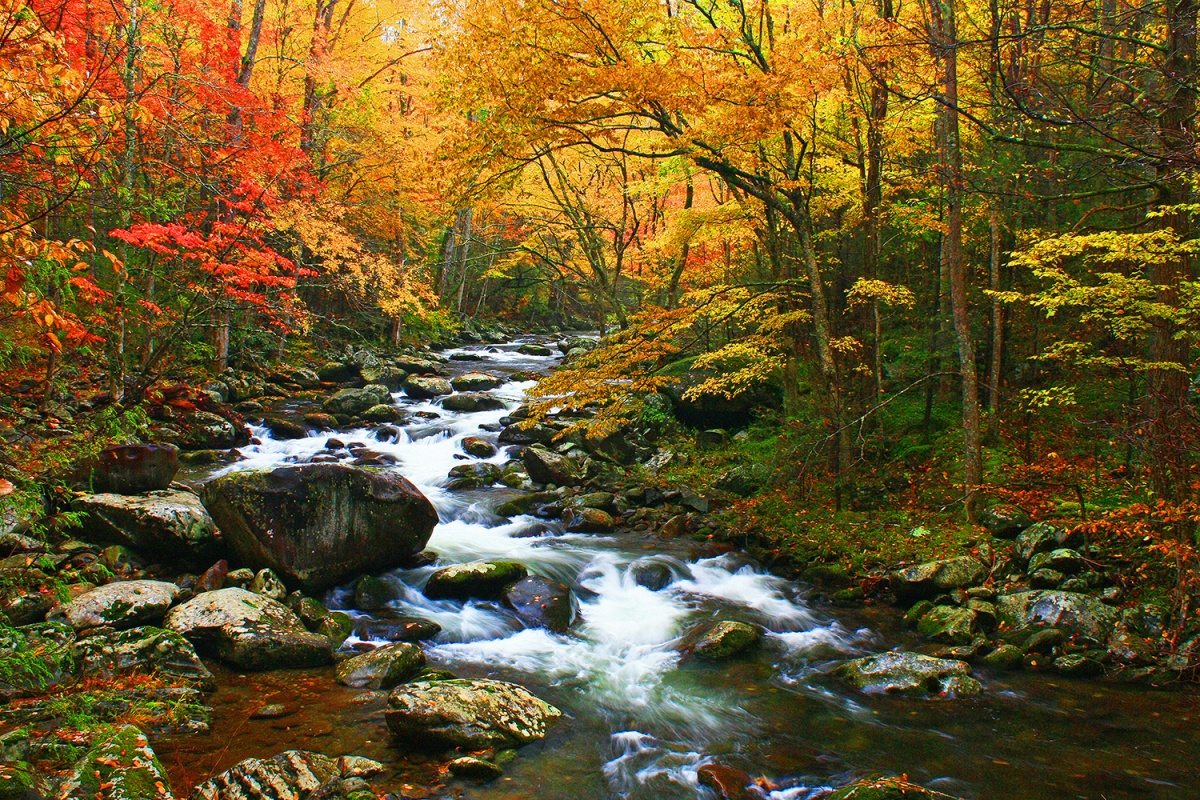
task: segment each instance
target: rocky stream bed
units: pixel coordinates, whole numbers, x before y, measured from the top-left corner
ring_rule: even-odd
[[[1197,797],[1200,697],[1191,687],[1154,688],[1172,667],[1151,651],[1154,614],[1124,605],[1082,543],[1013,509],[994,509],[987,523],[997,538],[973,555],[898,570],[889,583],[902,609],[836,607],[706,535],[707,486],[660,491],[621,483],[620,462],[661,458],[646,431],[554,439],[570,419],[520,426],[529,378],[591,341],[529,338],[365,365],[340,362],[268,376],[276,400],[256,399],[234,380],[209,386],[216,402],[236,401],[255,438],[231,451],[240,433],[218,416],[207,439],[192,432],[178,476],[171,447],[128,452],[130,464],[99,464],[75,509],[87,513],[83,528],[49,548],[6,533],[3,569],[58,573],[70,582],[68,599],[33,590],[4,597],[3,609],[18,631],[5,650],[38,654],[0,671],[0,800],[46,796],[244,800],[329,797],[656,798],[882,799],[947,796],[984,800]],[[53,735],[87,680],[116,680],[122,688],[91,714],[115,718],[137,702],[142,723],[73,742]]]

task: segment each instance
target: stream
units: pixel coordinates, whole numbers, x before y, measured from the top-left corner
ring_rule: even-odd
[[[460,442],[470,434],[495,443],[497,422],[518,405],[531,383],[509,382],[493,392],[509,409],[460,414],[396,393],[392,402],[412,412],[431,412],[378,439],[371,429],[320,432],[300,440],[275,441],[265,429],[253,429],[260,443],[241,449],[245,459],[225,469],[254,469],[307,461],[333,436],[396,459],[396,469],[427,494],[441,516],[427,547],[439,555],[435,565],[385,574],[400,596],[386,612],[368,615],[353,609],[353,592],[339,588],[325,598],[329,606],[359,617],[414,616],[438,622],[443,631],[426,645],[429,663],[467,677],[490,677],[520,683],[565,712],[544,741],[521,749],[500,780],[484,785],[449,781],[438,770],[440,762],[392,748],[381,716],[387,695],[338,686],[329,669],[242,675],[219,668],[211,735],[171,739],[156,749],[180,789],[244,759],[295,747],[376,757],[392,770],[382,784],[402,797],[537,798],[545,800],[607,798],[713,798],[715,794],[697,783],[697,768],[713,760],[765,777],[765,796],[778,800],[820,797],[827,788],[873,772],[893,773],[952,795],[983,800],[1032,800],[1200,797],[1200,694],[1191,689],[1163,691],[1015,672],[992,673],[976,668],[986,690],[980,699],[924,701],[854,694],[824,678],[824,669],[847,657],[918,644],[891,609],[832,609],[812,604],[805,587],[766,573],[744,555],[718,555],[701,543],[634,534],[564,534],[558,524],[533,517],[499,518],[490,510],[518,493],[504,487],[452,492],[444,487],[448,470],[466,460]],[[435,568],[480,559],[513,561],[574,587],[577,618],[566,635],[524,627],[513,612],[494,602],[429,601],[420,590]],[[732,662],[708,663],[679,656],[678,639],[697,623],[718,618],[754,622],[769,631],[757,655]],[[557,359],[516,352],[531,337],[504,345],[464,347],[485,360],[449,362],[453,374],[479,370],[499,375],[549,368]],[[668,586],[653,592],[634,581],[633,569],[657,561],[672,573]],[[261,720],[253,715],[264,703],[283,704],[285,715]],[[488,462],[505,463],[503,446]]]

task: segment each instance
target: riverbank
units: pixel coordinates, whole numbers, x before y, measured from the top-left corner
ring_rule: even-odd
[[[1055,798],[1065,785],[1106,786],[1115,762],[1136,775],[1127,788],[1183,785],[1192,693],[1167,694],[1171,718],[1152,728],[1133,723],[1146,691],[1083,681],[1064,689],[1032,667],[1010,672],[985,660],[995,648],[985,609],[1022,587],[994,576],[994,562],[958,563],[953,580],[935,568],[927,607],[970,614],[966,643],[937,642],[900,624],[901,612],[884,603],[900,560],[980,555],[992,532],[977,527],[870,541],[871,527],[790,526],[799,504],[728,472],[773,445],[751,440],[743,457],[717,433],[682,447],[667,429],[634,425],[614,438],[566,431],[581,420],[556,414],[529,425],[521,402],[531,376],[556,364],[565,351],[552,339],[454,348],[440,355],[332,362],[261,378],[282,391],[242,400],[222,418],[248,443],[231,450],[185,444],[185,469],[156,491],[130,485],[72,498],[129,535],[124,545],[88,540],[98,529],[46,526],[59,536],[49,547],[20,540],[4,569],[24,573],[28,614],[11,649],[32,655],[5,661],[6,682],[21,668],[32,682],[8,696],[2,730],[6,758],[36,765],[41,793],[72,797],[72,776],[113,758],[103,748],[142,735],[158,754],[158,777],[139,779],[153,796],[186,792],[248,759],[285,782],[297,780],[290,749],[369,758],[348,771],[316,761],[307,767],[336,795],[603,797],[862,797],[880,771],[965,798]],[[237,544],[234,530],[304,531],[307,518],[322,517],[321,541],[331,545],[349,509],[325,518],[313,511],[343,495],[365,510],[376,496],[413,497],[399,475],[437,511],[437,522],[388,565],[363,563],[330,578],[314,577],[334,556],[305,562]],[[451,698],[464,716],[460,733],[434,747],[414,747],[410,710]],[[167,522],[134,526],[110,512],[153,500],[173,510]],[[807,537],[789,543],[734,524],[747,509]],[[165,528],[193,564],[169,563],[148,532]],[[1104,760],[1087,755],[1096,730],[1114,744]],[[361,473],[388,485],[357,496],[351,486]],[[483,696],[509,691],[500,715],[488,716]],[[1095,715],[1088,697],[1121,710],[1114,719]],[[1071,781],[1049,767],[1066,757],[1078,767]],[[1025,728],[1055,732],[1050,741],[1022,741]],[[1137,766],[1149,742],[1159,767]],[[913,796],[916,787],[884,784],[893,796]],[[787,545],[805,580],[777,553]],[[514,712],[529,720],[513,730],[502,720]],[[898,531],[911,520],[888,517],[881,525]],[[261,480],[276,474],[277,488],[258,494]],[[344,476],[347,492],[302,488],[332,486]],[[270,526],[254,522],[281,502]],[[995,752],[991,766],[976,764],[978,752]],[[1056,627],[1038,619],[1027,637]],[[705,481],[713,454],[722,472]],[[160,426],[186,433],[184,418]],[[229,618],[216,627],[203,621],[216,613]],[[1016,771],[1041,775],[1032,788]]]

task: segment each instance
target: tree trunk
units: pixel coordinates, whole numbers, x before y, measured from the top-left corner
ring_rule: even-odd
[[[1003,303],[994,295],[992,301],[992,348],[989,372],[988,392],[989,430],[994,435],[1000,406],[999,396],[1003,358],[1004,333],[1003,328]],[[991,244],[989,264],[990,268],[990,285],[993,292],[997,292],[1001,289],[1000,270],[1000,213],[998,204],[993,203],[990,210],[989,220]]]
[[[967,293],[968,281],[962,249],[962,209],[964,189],[963,162],[959,132],[957,59],[956,0],[929,0],[930,43],[939,67],[940,96],[938,142],[947,212],[943,254],[949,274],[952,319],[958,346],[962,387],[962,413],[964,440],[964,499],[968,519],[975,519],[978,502],[977,492],[982,480],[982,456],[979,393],[974,344],[971,334]]]

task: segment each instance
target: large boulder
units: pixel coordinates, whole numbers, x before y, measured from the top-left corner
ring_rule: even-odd
[[[309,751],[288,750],[266,759],[250,758],[240,762],[230,769],[201,783],[194,788],[189,800],[311,800],[341,797],[369,800],[375,796],[362,779],[384,772],[383,764],[360,756],[344,756],[336,758]]]
[[[479,372],[469,372],[451,379],[451,385],[458,392],[470,392],[487,391],[500,387],[505,381],[501,378],[490,374]]]
[[[963,661],[935,658],[914,653],[893,651],[846,662],[834,669],[831,674],[854,689],[871,694],[898,694],[918,697],[941,696],[965,696],[979,694],[983,686],[972,677],[969,665]]]
[[[426,597],[433,600],[444,599],[466,600],[471,598],[486,599],[497,599],[502,596],[506,587],[526,577],[527,571],[523,565],[509,561],[488,562],[483,560],[454,565],[438,570],[431,575],[423,590]]]
[[[507,603],[517,614],[525,624],[531,627],[543,627],[554,632],[563,633],[569,628],[574,612],[570,587],[560,582],[540,576],[529,576],[518,581],[506,590],[504,596]]]
[[[108,493],[85,496],[75,501],[72,509],[83,514],[81,536],[96,543],[126,546],[147,558],[193,566],[209,563],[220,554],[222,547],[221,535],[199,497],[189,491],[156,491],[136,496]]]
[[[567,457],[539,447],[527,447],[523,455],[523,463],[530,478],[537,483],[565,486],[574,486],[580,482],[578,471],[574,463]]]
[[[344,582],[359,574],[381,572],[399,565],[423,549],[438,520],[436,509],[414,485],[399,475],[335,464],[313,464],[278,468],[268,471],[236,471],[207,484],[202,491],[204,502],[225,535],[228,546],[241,562],[255,569],[271,568],[290,585],[311,594]]]
[[[1120,611],[1086,594],[1061,591],[1027,591],[999,597],[995,603],[998,620],[1007,636],[1024,638],[1038,628],[1056,628],[1069,635],[1081,636],[1098,643],[1106,642],[1120,618]]]
[[[562,715],[560,711],[518,685],[490,680],[454,680],[419,681],[402,685],[391,693],[385,713],[386,722],[394,737],[402,742],[424,747],[460,747],[475,750],[491,747],[508,748],[520,746],[543,738],[550,723]]]
[[[419,646],[408,643],[395,643],[383,646],[341,662],[337,667],[336,674],[339,682],[348,686],[375,690],[392,688],[415,677],[424,669],[426,661],[424,652]]]
[[[76,630],[108,626],[119,630],[161,620],[179,594],[179,588],[173,583],[149,580],[135,580],[112,583],[90,590],[61,607],[56,614]]]
[[[59,789],[56,800],[172,800],[168,777],[144,733],[136,727],[127,725],[116,729],[96,742],[82,759]]]
[[[376,384],[386,386],[391,392],[399,391],[408,374],[405,370],[394,367],[383,367],[369,368],[362,370],[362,377],[369,384]]]
[[[178,451],[174,446],[167,444],[132,444],[107,447],[94,457],[87,459],[77,466],[73,476],[75,484],[90,491],[104,493],[135,494],[168,488],[179,469]]]
[[[198,656],[190,642],[179,633],[155,627],[145,626],[123,631],[100,631],[74,642],[70,647],[76,665],[83,677],[107,680],[123,675],[146,675],[159,677],[172,685],[192,686],[207,691],[216,687],[214,677]]]
[[[918,632],[932,641],[950,645],[965,645],[970,643],[977,634],[979,625],[977,612],[970,608],[941,605],[936,606],[923,615],[917,623]]]
[[[440,396],[452,394],[454,390],[449,380],[440,377],[421,375],[410,375],[404,382],[402,388],[408,396],[417,399],[429,399]]]
[[[181,442],[181,448],[189,450],[224,450],[249,443],[249,434],[244,424],[236,424],[221,416],[210,412],[194,411],[183,420],[184,433]]]
[[[350,416],[360,414],[376,405],[388,402],[390,398],[390,392],[386,386],[378,384],[370,384],[361,388],[350,388],[341,390],[325,401],[323,406],[326,413]]]
[[[203,651],[215,653],[219,658],[241,669],[256,670],[317,666],[331,663],[333,644],[328,638],[309,632],[295,613],[277,601],[239,588],[228,588],[200,594],[173,609],[166,617],[164,627],[181,634]]]
[[[910,602],[925,598],[931,598],[953,589],[969,587],[980,583],[987,576],[987,570],[981,562],[969,556],[962,556],[954,558],[925,563],[894,571],[889,576],[889,581],[892,591],[901,602]]]

